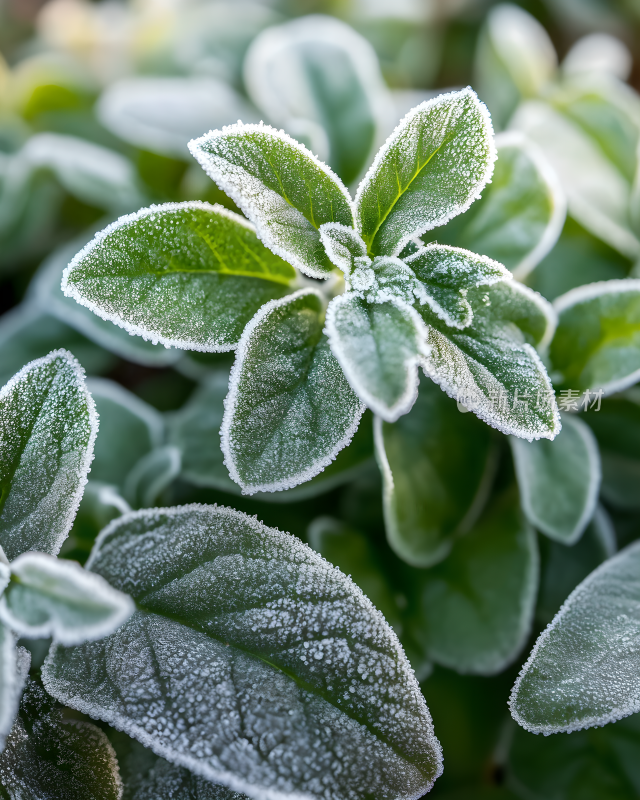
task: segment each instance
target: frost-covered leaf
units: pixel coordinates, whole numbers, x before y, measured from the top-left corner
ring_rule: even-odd
[[[327,309],[326,330],[332,350],[353,389],[363,402],[386,421],[393,421],[410,409],[416,399],[418,379],[417,364],[428,351],[425,345],[427,331],[419,316],[411,306],[399,301],[391,302],[370,303],[352,292],[333,298]]]
[[[538,553],[535,533],[521,513],[516,492],[510,491],[491,502],[472,530],[455,543],[447,559],[429,570],[413,571],[414,591],[417,596],[417,612],[411,622],[410,633],[430,660],[461,672],[487,675],[499,672],[515,659],[525,643],[531,627],[538,582]]]
[[[467,297],[474,311],[473,323],[462,331],[445,326],[434,314],[428,315],[427,306],[418,307],[426,322],[430,323],[428,341],[432,350],[423,363],[425,373],[451,396],[486,422],[504,432],[528,439],[553,438],[560,430],[559,415],[551,384],[535,346],[543,346],[552,335],[555,319],[551,306],[540,296],[515,281],[503,281],[492,286],[469,290]]]
[[[320,239],[327,255],[334,265],[340,269],[347,275],[351,272],[356,258],[365,258],[367,254],[366,245],[356,230],[339,223],[324,223],[320,229]]]
[[[0,756],[0,791],[11,800],[121,800],[122,788],[115,754],[105,734],[91,723],[65,718],[60,710],[38,683],[29,680],[22,699],[19,716],[7,741],[6,749]]]
[[[467,532],[481,512],[489,491],[496,464],[495,453],[490,429],[470,414],[461,414],[455,403],[428,379],[423,377],[415,404],[411,410],[392,425],[376,418],[376,452],[384,482],[383,497],[386,531],[389,544],[401,558],[416,567],[429,567],[448,556],[456,536]]]
[[[456,247],[431,244],[406,257],[405,262],[413,270],[424,289],[424,295],[419,298],[420,304],[425,305],[450,327],[461,329],[466,328],[473,320],[473,311],[466,297],[468,290],[481,286],[487,286],[509,279],[510,275],[503,265],[484,256]]]
[[[222,207],[196,201],[151,207],[121,218],[98,234],[73,260],[65,272],[62,286],[64,293],[99,316],[147,339],[178,348],[212,352],[230,350],[235,347],[246,323],[265,302],[286,295],[296,277],[296,270],[262,246],[249,222]]]
[[[481,253],[505,265],[520,280],[524,279],[554,246],[562,230],[566,213],[566,200],[558,179],[539,148],[518,132],[508,132],[495,137],[498,156],[491,182],[485,187],[482,197],[464,214],[449,222],[446,226],[431,233],[430,237],[442,244],[456,245],[477,253]]]
[[[69,352],[54,351],[47,356],[32,362],[15,375],[0,393],[0,544],[10,561],[27,550],[38,550],[54,554],[58,552],[70,529],[81,498],[92,458],[98,423],[93,401],[86,388],[82,368]]]
[[[628,258],[634,260],[640,256],[640,242],[631,227],[629,208],[631,196],[631,183],[603,151],[598,141],[584,131],[578,123],[543,101],[529,101],[521,106],[514,117],[511,127],[524,133],[539,146],[555,171],[566,194],[569,213],[589,231]]]
[[[578,418],[569,413],[562,416],[562,429],[554,441],[542,440],[527,442],[514,437],[510,439],[523,510],[532,525],[551,538],[568,545],[575,543],[580,537],[592,517],[598,497],[601,475],[600,460],[597,443],[588,426]]]
[[[560,375],[555,381],[559,386],[580,391],[601,390],[605,395],[620,391],[636,383],[640,377],[640,280],[629,279],[604,281],[579,287],[556,299],[554,306],[558,315],[558,325],[549,352],[552,366]]]
[[[164,426],[162,417],[158,411],[118,384],[107,379],[93,378],[87,381],[87,387],[94,400],[100,421],[100,430],[96,440],[94,460],[91,469],[91,479],[109,484],[123,485],[126,475],[140,458],[154,448],[161,445],[164,437]]]
[[[320,278],[326,277],[334,268],[324,251],[318,230],[325,223],[334,221],[353,228],[352,202],[347,191],[337,176],[304,147],[285,134],[265,125],[245,125],[239,123],[219,131],[213,131],[189,144],[191,152],[207,173],[233,200],[254,225],[262,242],[274,252],[309,276]]]
[[[287,489],[309,480],[328,466],[353,437],[364,409],[346,380],[323,332],[324,305],[320,293],[310,289],[264,306],[247,327],[238,348],[237,360],[232,372],[221,436],[226,465],[233,480],[247,493]]]
[[[509,3],[496,5],[488,14],[485,27],[479,37],[475,64],[476,78],[480,94],[485,100],[498,128],[505,127],[521,98],[538,96],[553,77],[557,67],[557,56],[553,45],[544,27],[530,14],[518,6]]]
[[[16,636],[0,622],[0,754],[4,748],[6,738],[10,732],[17,712],[19,701],[19,693],[21,689],[18,671],[16,644]],[[9,578],[9,571],[5,564],[0,563],[0,587],[4,588]]]
[[[189,160],[188,142],[206,131],[236,122],[240,118],[248,122],[258,121],[256,112],[228,83],[209,76],[147,76],[126,77],[109,85],[101,96],[96,108],[98,117],[104,126],[123,140],[143,149],[171,157]]]
[[[574,590],[552,622],[538,639],[514,686],[510,702],[512,717],[527,730],[546,734],[564,731],[568,732],[605,724],[640,711],[638,656],[640,589],[640,545],[637,541],[603,564],[593,572]]]
[[[350,580],[294,537],[263,526],[256,519],[222,507],[188,506],[135,513],[112,523],[99,538],[88,566],[118,588],[132,593],[141,610],[107,640],[68,649],[55,647],[43,669],[46,688],[62,702],[113,724],[173,762],[255,798],[325,797],[328,790],[335,799],[418,797],[428,790],[440,771],[440,750],[424,700],[394,633]]]
[[[370,253],[380,255],[398,255],[412,238],[440,225],[466,210],[479,195],[492,173],[495,156],[492,125],[487,110],[471,89],[467,88],[462,91],[441,95],[416,107],[404,118],[379,152],[358,189],[356,200],[356,210],[358,227]]]
[[[21,555],[11,563],[11,583],[0,599],[0,618],[4,624],[22,636],[29,638],[46,638],[51,637],[67,646],[101,638],[111,633],[130,617],[135,607],[128,596],[114,589],[101,577],[85,570],[76,563],[41,553],[28,552]]]
[[[306,130],[311,133],[309,145],[311,150],[328,163],[347,185],[359,177],[382,128],[386,128],[391,109],[389,95],[381,75],[377,56],[368,41],[350,27],[336,18],[322,15],[309,15],[263,31],[253,42],[246,56],[244,67],[245,84],[250,97],[272,122],[297,138]]]
[[[181,467],[181,451],[173,445],[166,445],[155,449],[141,457],[126,477],[124,484],[124,495],[134,508],[154,506],[174,479],[178,477]]]
[[[220,432],[224,411],[224,399],[228,393],[229,373],[225,369],[214,373],[198,389],[183,408],[171,415],[168,422],[168,442],[181,451],[181,478],[197,486],[213,488],[235,494],[240,494],[240,487],[229,477],[220,443]],[[254,499],[272,502],[287,502],[304,499],[327,492],[351,479],[373,456],[371,421],[367,419],[359,425],[350,444],[340,451],[335,460],[311,480],[291,489],[273,493],[257,492]]]

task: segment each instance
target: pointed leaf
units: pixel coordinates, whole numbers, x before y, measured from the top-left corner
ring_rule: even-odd
[[[543,364],[534,347],[544,345],[552,333],[555,319],[551,306],[540,296],[515,281],[504,281],[491,286],[470,290],[467,296],[475,314],[472,324],[462,331],[446,327],[434,314],[429,317],[425,305],[418,309],[430,325],[428,341],[432,349],[424,364],[424,371],[448,394],[489,424],[504,432],[528,439],[553,438],[560,430],[560,420],[552,387]]]
[[[472,288],[491,285],[512,277],[503,265],[486,257],[455,247],[432,244],[405,258],[405,263],[411,267],[424,288],[424,297],[420,299],[422,305],[427,304],[432,311],[449,326],[460,329],[466,328],[473,320],[473,311],[466,297],[467,291]]]
[[[240,123],[213,132],[189,143],[190,151],[208,174],[255,225],[261,241],[275,253],[311,277],[325,278],[334,267],[325,254],[318,230],[326,222],[337,222],[353,228],[352,204],[347,191],[337,176],[304,147],[285,134],[265,125],[245,125]]]
[[[492,126],[488,112],[471,89],[442,95],[423,103],[410,111],[380,150],[356,193],[356,209],[358,227],[370,253],[381,255],[398,255],[412,238],[440,225],[466,210],[477,198],[492,174],[495,155]]]
[[[91,723],[73,719],[65,719],[59,709],[38,683],[29,680],[22,699],[19,716],[8,740],[5,751],[0,755],[0,787],[11,800],[38,798],[63,798],[67,800],[121,800],[122,788],[115,753],[104,733]]]
[[[638,610],[640,603],[640,543],[636,542],[600,566],[574,590],[552,622],[538,639],[513,688],[510,703],[512,716],[526,730],[547,734],[564,731],[569,732],[605,724],[640,711],[637,642],[640,634]]]
[[[168,346],[211,352],[234,349],[246,323],[265,302],[291,292],[290,285],[296,278],[295,270],[262,246],[248,221],[221,207],[195,202],[154,206],[121,218],[98,234],[73,260],[65,272],[62,286],[64,293],[99,316],[124,328],[129,332]]]
[[[627,279],[598,282],[572,290],[555,301],[554,306],[558,315],[558,325],[549,353],[553,368],[561,374],[557,382],[560,386],[578,390],[602,390],[605,395],[620,391],[636,383],[640,377],[640,280]]]
[[[11,563],[12,583],[0,599],[0,618],[8,627],[27,638],[46,638],[53,635],[54,640],[70,645],[103,637],[111,633],[129,618],[135,609],[129,597],[109,586],[101,577],[86,571],[75,562],[58,559],[42,553],[29,552],[20,556]]]
[[[568,545],[575,543],[580,537],[593,515],[599,492],[601,472],[598,448],[595,438],[588,427],[579,419],[568,413],[562,416],[562,429],[554,441],[542,440],[528,442],[510,436],[510,440],[523,510],[532,525],[551,538]]]
[[[423,378],[416,402],[410,411],[392,425],[376,418],[376,452],[384,483],[383,499],[387,540],[398,556],[413,566],[428,567],[444,559],[450,551],[456,537],[469,529],[481,512],[491,486],[496,464],[490,429],[470,414],[461,414],[455,403],[428,379]]]
[[[325,223],[320,228],[320,239],[327,255],[333,264],[343,271],[347,275],[352,271],[355,258],[365,258],[367,254],[366,246],[356,230],[339,223]]]
[[[440,772],[440,752],[424,700],[395,634],[350,580],[294,537],[266,527],[253,518],[223,507],[188,506],[135,513],[111,524],[100,536],[88,566],[121,590],[131,591],[141,608],[121,630],[104,641],[69,649],[55,646],[43,670],[46,688],[61,701],[115,725],[173,762],[255,798],[325,797],[328,790],[336,800],[422,796]]]
[[[0,392],[0,544],[10,561],[27,550],[38,550],[54,554],[58,552],[72,525],[83,491],[92,458],[98,423],[93,401],[86,389],[82,368],[69,352],[56,351],[25,366]]]
[[[348,293],[334,298],[327,309],[326,331],[333,351],[353,389],[364,403],[385,420],[393,421],[409,410],[415,401],[418,381],[417,364],[426,351],[425,342],[427,329],[413,308],[400,301],[392,302],[370,303],[353,293]]]
[[[221,432],[222,448],[230,476],[249,495],[261,490],[271,492],[291,488],[312,478],[333,461],[340,450],[348,444],[357,429],[364,408],[352,391],[329,347],[328,339],[322,332],[324,308],[320,293],[314,290],[301,290],[290,297],[265,305],[247,327],[238,348],[237,360],[232,372]]]
[[[508,492],[490,504],[472,530],[456,542],[448,558],[440,564],[428,570],[413,572],[419,612],[411,623],[411,633],[428,658],[444,666],[466,673],[489,675],[499,672],[515,659],[525,643],[531,627],[538,582],[538,554],[535,533],[520,513],[517,492]]]

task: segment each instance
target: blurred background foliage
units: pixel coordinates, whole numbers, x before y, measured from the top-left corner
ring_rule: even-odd
[[[112,0],[0,0],[0,327],[0,372],[3,383],[27,362],[59,346],[70,349],[85,367],[101,418],[94,470],[65,554],[84,562],[99,528],[128,508],[197,501],[226,503],[303,538],[352,575],[396,627],[418,673],[445,755],[445,772],[432,793],[435,798],[630,798],[640,796],[640,729],[637,716],[600,730],[542,738],[518,730],[507,713],[506,701],[518,668],[513,665],[495,677],[467,676],[428,662],[413,639],[423,570],[409,566],[392,552],[385,537],[381,477],[374,461],[370,419],[337,462],[310,483],[270,497],[241,498],[223,465],[217,437],[232,354],[210,355],[169,350],[133,337],[61,296],[61,270],[97,229],[145,204],[198,199],[234,206],[191,159],[185,145],[191,137],[236,121],[269,121],[309,145],[353,187],[366,168],[371,155],[407,110],[440,91],[471,84],[490,107],[497,131],[508,126],[518,106],[517,124],[546,151],[562,181],[570,210],[556,246],[523,279],[551,300],[579,284],[638,275],[636,147],[640,129],[640,71],[640,0],[532,0],[516,4],[542,25],[556,52],[543,42],[530,72],[504,71],[511,43],[500,38],[505,23],[490,0]],[[540,536],[541,576],[535,626],[523,655],[574,586],[615,549],[640,536],[640,413],[633,393],[605,401],[601,416],[587,415],[601,448],[603,467],[602,505],[580,542],[571,549]],[[573,144],[553,164],[554,150],[522,112],[525,104],[542,102],[571,119],[601,147],[605,177],[617,169],[611,204],[605,208],[572,174],[561,174]],[[308,14],[331,15],[345,26],[326,30],[330,46],[339,45],[330,66],[305,62],[304,80],[288,82],[281,78],[302,55]],[[585,73],[575,43],[593,33],[610,35],[598,50],[616,86],[593,83],[576,93],[573,76]],[[515,480],[510,453],[503,437],[494,441],[494,496],[508,497]],[[321,37],[323,21],[316,19],[314,35]]]

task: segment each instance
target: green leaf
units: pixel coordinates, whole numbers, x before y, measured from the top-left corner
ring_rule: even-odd
[[[45,686],[57,699],[114,725],[177,764],[253,797],[325,797],[328,790],[336,800],[422,796],[441,772],[440,751],[424,700],[395,634],[352,582],[296,538],[264,526],[255,519],[223,507],[190,506],[139,512],[112,523],[100,536],[88,566],[122,591],[131,591],[140,609],[121,630],[104,641],[69,649],[54,647],[43,669]]]
[[[357,179],[363,170],[377,138],[378,127],[386,127],[390,103],[375,52],[367,40],[340,20],[328,16],[312,15],[266,29],[254,40],[246,56],[244,67],[245,84],[250,97],[275,125],[284,127],[294,137],[307,132],[310,149],[329,164],[347,185]]]
[[[412,307],[401,301],[369,303],[352,291],[332,299],[327,310],[326,330],[332,350],[353,389],[363,402],[386,421],[394,421],[409,410],[415,401],[418,381],[418,364],[427,351],[425,344],[427,330],[419,315]]]
[[[296,278],[295,270],[262,246],[248,221],[221,207],[195,202],[154,206],[121,218],[98,234],[73,260],[65,272],[62,286],[64,293],[99,316],[153,342],[180,348],[213,352],[230,350],[235,347],[246,323],[265,302],[289,293]]]
[[[100,430],[96,440],[94,460],[91,469],[91,480],[122,486],[127,474],[141,457],[162,444],[164,436],[164,425],[162,417],[158,411],[118,384],[106,379],[94,378],[88,380],[87,386],[94,400],[100,421]]]
[[[375,425],[376,452],[384,483],[383,498],[387,540],[398,556],[414,567],[428,567],[444,559],[449,553],[456,538],[469,530],[481,512],[491,486],[496,465],[496,453],[489,428],[470,414],[461,414],[455,403],[428,379],[423,379],[414,408],[392,425],[377,418]]]
[[[320,239],[327,255],[333,264],[339,268],[345,275],[349,275],[353,268],[355,259],[360,258],[366,258],[367,254],[366,246],[357,231],[339,223],[324,223],[320,229]]]
[[[528,439],[553,438],[560,430],[559,416],[552,387],[543,364],[534,346],[543,347],[553,333],[555,320],[552,308],[543,298],[515,281],[503,281],[492,286],[469,290],[467,297],[474,311],[473,323],[462,331],[448,327],[424,306],[418,308],[426,322],[430,324],[428,339],[431,351],[423,363],[425,373],[448,394],[489,424],[505,433]]]
[[[558,318],[558,326],[549,351],[552,366],[559,374],[556,383],[561,387],[581,391],[589,390],[602,391],[605,395],[620,391],[636,383],[640,378],[640,280],[629,279],[604,281],[577,288],[558,298],[554,303]]]
[[[638,608],[640,601],[640,544],[636,542],[603,564],[586,578],[569,597],[551,624],[539,637],[513,688],[510,703],[512,716],[525,729],[546,734],[599,726],[639,711],[637,642],[639,633]]]
[[[103,637],[111,633],[127,620],[134,611],[134,605],[128,596],[112,588],[99,576],[86,571],[76,563],[41,553],[26,552],[11,563],[11,583],[0,599],[0,618],[4,624],[22,636],[29,638],[52,638],[68,646]]]
[[[54,351],[48,355],[25,366],[0,392],[0,544],[10,561],[29,549],[56,554],[69,532],[81,498],[92,458],[98,423],[93,401],[86,388],[82,368],[69,352]]]
[[[7,743],[6,749],[0,756],[0,788],[10,800],[53,798],[64,800],[121,800],[122,788],[115,753],[104,733],[91,723],[73,719],[65,719],[62,712],[35,681],[29,681],[22,699],[19,716]]]
[[[431,569],[412,573],[418,607],[409,631],[427,657],[437,663],[464,673],[488,675],[500,672],[517,657],[529,634],[535,605],[538,581],[538,554],[535,533],[521,514],[516,491],[509,491],[491,502],[472,530],[454,544],[451,553],[445,561]]]
[[[463,329],[471,324],[473,317],[473,311],[466,297],[468,290],[481,286],[489,286],[512,277],[504,266],[486,257],[455,247],[430,244],[405,258],[404,262],[414,271],[423,288],[424,295],[419,297],[420,305],[425,305],[447,325],[454,328]]]
[[[581,536],[594,513],[600,486],[601,469],[597,443],[588,426],[577,417],[565,413],[562,417],[562,429],[553,441],[543,440],[528,442],[510,436],[510,440],[523,510],[532,525],[551,538],[568,545],[575,543]]]
[[[95,481],[89,480],[87,484],[70,534],[61,551],[64,558],[72,559],[84,563],[88,556],[98,533],[113,519],[132,510],[130,506],[119,493],[119,487]]]
[[[476,253],[482,253],[507,267],[518,279],[523,280],[554,246],[562,230],[566,213],[566,202],[563,191],[555,174],[538,148],[517,131],[497,135],[496,142],[498,156],[491,182],[485,187],[482,197],[463,215],[452,220],[444,227],[428,235],[442,244],[455,245]]]
[[[325,253],[318,230],[324,223],[335,222],[353,228],[352,202],[347,191],[337,176],[304,147],[285,134],[265,125],[245,125],[240,123],[214,131],[188,144],[191,152],[207,173],[255,225],[261,241],[275,253],[311,277],[324,278],[334,269]]]
[[[309,289],[300,291],[288,298],[265,305],[246,328],[238,348],[237,360],[232,372],[221,432],[222,448],[230,475],[247,495],[261,490],[271,492],[291,488],[312,478],[333,461],[338,453],[353,437],[364,409],[347,382],[323,332],[324,304],[319,291]]]
[[[172,445],[166,445],[154,449],[140,459],[126,477],[124,484],[124,495],[134,508],[154,506],[174,479],[178,477],[181,467],[181,454],[179,449]]]
[[[491,122],[486,108],[471,89],[445,94],[423,103],[410,111],[381,149],[358,189],[356,203],[357,225],[370,254],[397,256],[410,240],[462,213],[477,199],[492,173],[495,154]]]

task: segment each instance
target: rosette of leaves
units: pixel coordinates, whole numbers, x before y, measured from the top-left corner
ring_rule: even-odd
[[[468,209],[492,175],[495,151],[489,114],[470,88],[435,98],[411,110],[378,153],[353,201],[338,177],[299,143],[267,126],[240,124],[209,133],[190,144],[193,155],[250,220],[215,206],[198,203],[158,205],[121,219],[100,233],[73,259],[62,280],[65,294],[133,333],[169,346],[208,352],[237,350],[221,431],[226,468],[245,493],[284,490],[312,478],[331,462],[353,436],[365,406],[390,423],[410,410],[417,396],[419,366],[448,393],[494,427],[527,439],[554,438],[560,426],[548,376],[535,348],[549,340],[555,322],[550,306],[539,296],[514,281],[503,265],[464,249],[432,243],[425,246],[416,238]],[[517,392],[548,399],[533,405],[504,402]]]

